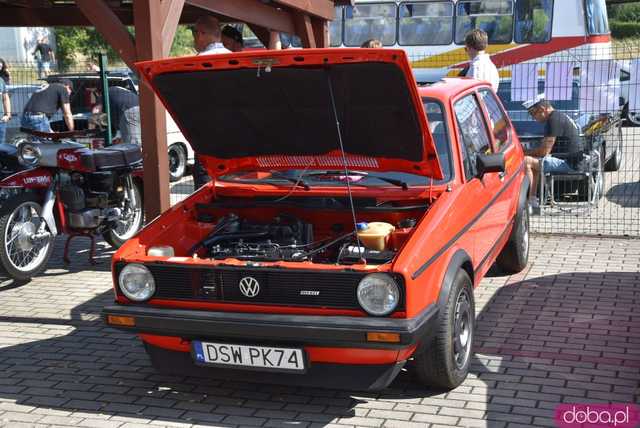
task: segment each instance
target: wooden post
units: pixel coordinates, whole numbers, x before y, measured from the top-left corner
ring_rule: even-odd
[[[167,148],[166,121],[165,110],[148,84],[141,80],[140,91],[140,111],[143,149],[144,181],[144,202],[146,221],[150,221],[170,207],[170,193]],[[164,21],[162,14],[162,4],[157,0],[134,0],[134,19],[136,27],[136,49],[138,60],[148,60],[162,58],[165,51],[164,40],[159,28]]]

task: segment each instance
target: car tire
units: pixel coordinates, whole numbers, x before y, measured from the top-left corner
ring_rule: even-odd
[[[185,174],[187,170],[187,156],[186,152],[184,148],[181,144],[176,143],[171,145],[168,150],[169,166],[170,182],[175,182],[180,180]]]
[[[530,233],[529,232],[529,211],[525,205],[524,207],[520,207],[516,215],[514,225],[508,240],[501,252],[496,259],[496,263],[500,269],[507,273],[513,274],[522,271],[526,266],[528,262]]]
[[[612,172],[619,171],[622,162],[623,150],[623,140],[622,129],[623,128],[619,127],[618,140],[615,148],[612,155],[607,161],[604,166],[604,170],[607,172]]]
[[[475,327],[475,309],[472,282],[466,271],[460,269],[456,274],[446,302],[439,315],[437,330],[433,339],[424,352],[416,356],[414,360],[414,367],[416,375],[420,382],[429,387],[448,390],[454,389],[462,383],[468,375],[471,358]]]

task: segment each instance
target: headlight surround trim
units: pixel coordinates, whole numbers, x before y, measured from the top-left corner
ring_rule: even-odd
[[[139,263],[132,263],[124,265],[118,276],[118,289],[129,299],[136,302],[141,302],[146,301],[152,298],[156,291],[155,279],[148,268],[144,265]]]
[[[393,276],[386,273],[372,273],[363,277],[357,287],[356,292],[358,302],[362,309],[370,315],[375,316],[386,316],[394,312],[397,308],[401,306],[401,301],[403,297],[401,286]],[[372,302],[372,300],[378,300],[378,302]]]

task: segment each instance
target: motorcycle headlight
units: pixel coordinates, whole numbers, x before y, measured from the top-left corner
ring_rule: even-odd
[[[120,288],[124,295],[131,300],[139,302],[147,300],[151,298],[155,292],[156,288],[154,279],[148,268],[140,264],[133,263],[125,266],[120,273],[118,279]]]
[[[360,305],[367,313],[377,316],[384,316],[389,314],[395,310],[400,300],[400,289],[394,278],[387,274],[381,273],[374,273],[366,276],[361,280],[357,288],[357,298]]]
[[[40,161],[42,154],[39,148],[35,144],[29,143],[22,143],[18,148],[18,161],[22,166],[27,167],[33,167],[37,166]]]

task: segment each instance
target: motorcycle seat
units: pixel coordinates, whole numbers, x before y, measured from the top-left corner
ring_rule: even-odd
[[[91,150],[90,159],[83,159],[83,163],[93,163],[93,170],[98,171],[127,168],[134,168],[141,164],[142,160],[142,155],[140,147],[135,144],[118,144],[113,146],[101,149]]]

